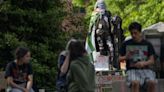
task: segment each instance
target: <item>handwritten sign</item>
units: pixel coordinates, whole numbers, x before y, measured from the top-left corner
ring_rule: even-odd
[[[93,52],[93,56],[95,69],[97,71],[108,71],[109,69],[109,56],[106,56],[100,55],[100,52]]]
[[[109,75],[101,76],[103,75],[99,76],[96,76],[96,84],[111,84],[113,80],[114,81],[124,80],[124,77],[119,75],[111,75],[113,76]]]
[[[96,76],[96,84],[111,84],[112,82],[112,76]]]

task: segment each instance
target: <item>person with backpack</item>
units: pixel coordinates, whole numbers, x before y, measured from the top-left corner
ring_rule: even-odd
[[[15,60],[11,62],[8,63],[5,71],[5,77],[7,81],[8,89],[6,89],[10,92],[34,92],[33,88],[32,90],[33,80],[33,75],[32,66],[30,62],[31,56],[31,54],[28,48],[22,47],[18,47],[15,52]]]
[[[70,61],[69,62],[70,58],[70,54],[68,48],[69,44],[74,41],[76,40],[74,39],[72,39],[68,41],[66,48],[67,49],[63,51],[59,54],[58,63],[58,71],[56,83],[57,91],[60,92],[67,92],[67,88],[68,84],[66,79],[67,73],[69,69]]]
[[[86,52],[84,44],[84,42],[77,40],[78,41],[71,42],[68,47],[68,49],[70,53],[70,64],[69,71],[67,76],[68,84],[68,92],[95,92],[95,72],[94,65],[91,63],[87,53]]]
[[[69,65],[69,52],[66,51],[62,51],[59,56],[58,68],[57,81],[56,85],[57,87],[58,92],[66,92],[67,88],[66,90],[67,83],[66,82],[66,77]]]

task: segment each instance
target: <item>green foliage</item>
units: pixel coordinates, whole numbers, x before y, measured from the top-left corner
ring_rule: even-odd
[[[61,0],[5,0],[0,6],[0,52],[4,54],[0,54],[0,66],[2,66],[1,70],[3,70],[8,62],[14,59],[13,53],[14,49],[18,46],[25,46],[29,47],[32,53],[32,59],[31,61],[33,65],[34,75],[34,81],[39,88],[55,89],[55,83],[57,59],[59,52],[65,48],[65,45],[68,40],[66,40],[72,36],[81,39],[85,39],[88,29],[89,22],[91,13],[92,13],[96,0],[73,0],[73,10],[67,6],[63,6],[67,3],[61,3]],[[123,29],[127,30],[128,25],[133,21],[137,21],[141,23],[145,27],[151,25],[160,21],[164,21],[164,0],[105,0],[106,6],[107,4],[107,9],[111,11],[112,16],[119,15],[123,20]],[[87,10],[85,15],[79,12],[83,7]],[[62,32],[64,26],[67,30]]]
[[[3,70],[8,62],[14,60],[13,52],[16,47],[20,46],[24,46],[29,47],[32,53],[32,59],[31,61],[33,65],[34,77],[34,81],[37,85],[39,89],[40,88],[55,89],[56,69],[57,58],[60,51],[64,49],[65,48],[65,44],[69,35],[68,35],[62,31],[61,30],[61,21],[66,14],[64,11],[63,7],[63,3],[60,2],[60,0],[6,0],[1,4],[0,9],[0,52],[4,54],[0,54],[0,66],[3,66]]]
[[[84,6],[85,0],[72,0],[73,5],[75,6],[79,6],[80,7]]]
[[[107,10],[111,11],[112,15],[113,16],[117,15],[121,16],[121,17],[123,21],[123,26],[122,24],[123,29],[128,30],[128,26],[131,22],[136,21],[140,22],[143,26],[143,28],[144,28],[153,24],[161,21],[163,22],[164,20],[164,1],[162,0],[104,0],[107,6]],[[90,0],[90,2],[89,6],[87,6],[87,12],[88,10],[86,18],[89,18],[90,14],[92,10],[91,8],[94,6],[94,3],[90,3],[95,1],[96,0]]]

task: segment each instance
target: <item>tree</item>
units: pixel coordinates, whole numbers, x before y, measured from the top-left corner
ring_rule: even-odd
[[[0,53],[1,51],[0,58],[0,65],[3,65],[3,71],[5,67],[8,62],[14,59],[13,52],[14,49],[18,46],[26,46],[31,49],[32,55],[32,61],[34,73],[34,80],[37,85],[39,88],[41,87],[49,89],[54,89],[55,83],[57,60],[58,55],[60,51],[64,49],[67,38],[70,36],[61,30],[61,19],[62,21],[65,14],[66,16],[66,12],[63,11],[63,3],[59,0],[7,0],[2,3],[1,2],[0,11]]]
[[[128,30],[128,26],[132,21],[136,21],[140,22],[143,26],[144,28],[158,22],[163,21],[164,21],[164,1],[162,0],[104,0],[107,6],[107,10],[110,10],[112,14],[112,16],[118,15],[119,16],[123,19],[123,26],[122,24],[123,29]],[[86,7],[88,12],[86,17],[88,21],[90,19],[88,19],[90,15],[96,0],[90,0],[90,1],[87,7]]]

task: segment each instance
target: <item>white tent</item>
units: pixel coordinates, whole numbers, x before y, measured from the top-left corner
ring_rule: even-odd
[[[144,29],[143,33],[144,33],[145,38],[151,42],[154,48],[157,55],[158,57],[159,55],[159,59],[158,59],[156,60],[161,62],[157,62],[156,61],[155,67],[154,67],[157,74],[157,78],[158,76],[159,78],[160,74],[159,72],[164,69],[164,63],[161,63],[164,61],[160,61],[163,60],[162,58],[164,58],[163,55],[164,57],[164,22],[160,22],[155,24],[154,24],[150,26],[145,29]],[[161,60],[160,59],[161,58]]]
[[[151,36],[156,35],[160,36],[164,35],[164,22],[159,22],[157,23],[152,25],[148,27],[143,30],[144,35],[153,35]]]
[[[158,56],[160,56],[161,52],[161,46],[163,46],[164,38],[164,22],[161,22],[154,24],[144,29],[143,32],[144,37],[153,44],[155,50]]]

